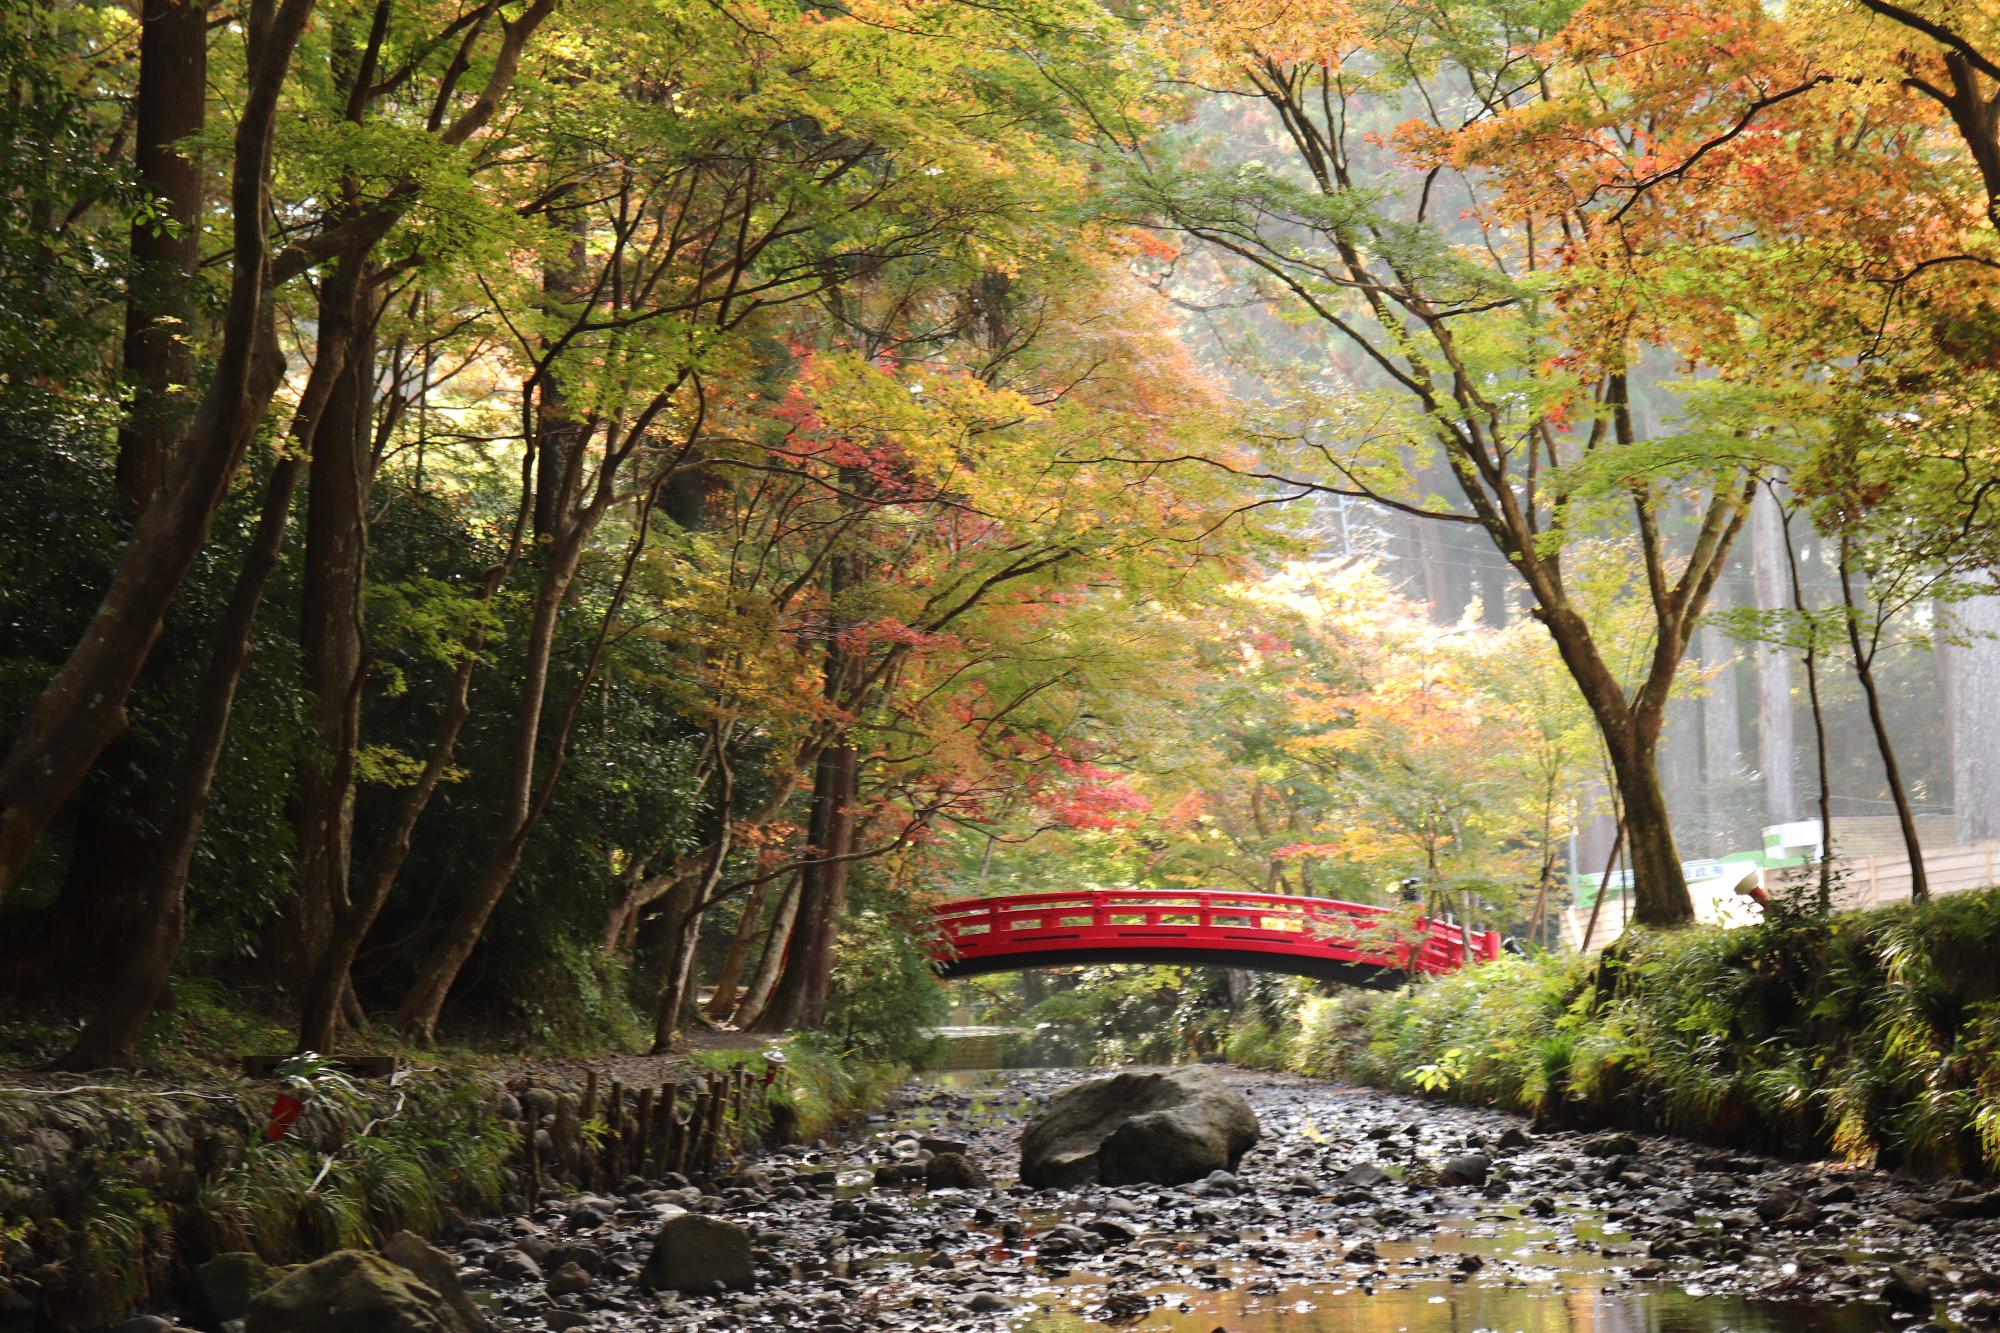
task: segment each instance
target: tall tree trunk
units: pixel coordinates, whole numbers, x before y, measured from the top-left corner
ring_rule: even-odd
[[[767,902],[769,891],[769,884],[759,884],[752,889],[744,904],[740,919],[717,973],[710,1002],[706,1007],[707,1014],[718,1021],[726,1019],[736,1006],[743,969],[747,963],[751,945],[757,936]]]
[[[1685,890],[1680,858],[1671,829],[1669,812],[1653,755],[1656,747],[1641,736],[1606,739],[1620,796],[1627,855],[1633,876],[1633,914],[1640,925],[1663,927],[1682,925],[1692,919],[1692,906]],[[1662,903],[1643,892],[1642,884],[1682,883],[1681,904]]]
[[[560,612],[581,557],[582,541],[570,536],[545,553],[525,646],[524,664],[517,696],[513,750],[500,822],[493,847],[459,912],[413,981],[395,1017],[396,1026],[406,1033],[430,1041],[445,999],[517,868],[533,825],[535,778],[544,709]]]
[[[277,460],[267,482],[256,529],[224,612],[203,681],[172,810],[150,847],[150,856],[118,962],[90,1020],[60,1064],[65,1068],[80,1069],[130,1065],[138,1036],[163,997],[184,934],[186,885],[227,736],[234,700],[252,653],[252,636],[261,601],[278,566],[289,525],[290,508],[305,456],[311,452],[343,373],[345,324],[337,324],[302,392],[291,435],[291,446]]]
[[[646,542],[652,511],[660,490],[657,482],[646,491],[638,506],[635,532],[593,641],[554,726],[545,737],[542,716],[551,670],[559,618],[585,549],[614,496],[615,472],[610,462],[603,464],[590,502],[568,514],[561,532],[545,544],[525,652],[512,759],[498,839],[465,901],[409,989],[394,1019],[399,1031],[431,1041],[444,1001],[518,868],[528,840],[547,809],[563,771],[578,714],[621,610]],[[537,786],[538,753],[545,738],[550,755],[546,772]]]
[[[835,933],[844,908],[855,824],[854,802],[858,791],[858,753],[849,745],[836,745],[821,754],[816,771],[809,837],[817,862],[806,867],[801,884],[801,906],[789,940],[784,967],[770,1001],[755,1025],[757,1031],[783,1031],[816,1026],[822,1020],[830,987]]]
[[[1851,540],[1843,532],[1838,544],[1838,571],[1846,629],[1856,673],[1863,687],[1869,719],[1893,802],[1910,867],[1912,901],[1923,902],[1929,899],[1928,880],[1914,814],[1888,729],[1873,665],[1879,642],[1879,629],[1865,645],[1859,619],[1861,613],[1853,584]]]
[[[167,610],[205,541],[234,474],[283,374],[267,280],[270,260],[267,226],[271,143],[282,85],[315,0],[250,0],[244,12],[248,43],[247,77],[236,134],[231,196],[235,226],[230,290],[213,380],[166,470],[166,488],[142,511],[105,595],[64,664],[31,703],[0,765],[0,899],[19,877],[53,817],[124,725],[124,704],[158,636]]]
[[[1566,603],[1551,607],[1544,598],[1533,612],[1548,630],[1596,722],[1609,760],[1631,868],[1636,921],[1644,927],[1670,928],[1691,922],[1694,911],[1676,847],[1658,768],[1658,752],[1669,686],[1686,645],[1661,634],[1656,638],[1649,676],[1632,698],[1599,655],[1578,613]]]
[[[1799,806],[1794,763],[1795,744],[1789,654],[1783,646],[1760,644],[1754,651],[1758,691],[1759,761],[1763,779],[1765,816],[1772,824],[1796,820]],[[1752,551],[1757,610],[1782,611],[1788,607],[1785,543],[1780,502],[1767,489],[1760,488],[1752,509]]]
[[[116,482],[136,513],[162,489],[172,445],[184,423],[175,386],[189,386],[195,373],[192,354],[203,185],[201,164],[190,141],[204,127],[207,90],[207,17],[204,0],[143,0],[140,17],[139,68],[134,108],[135,169],[140,184],[157,203],[157,214],[135,222],[131,234],[132,277],[130,281],[122,352],[124,379],[133,391],[132,409],[120,428]]]
[[[781,969],[798,914],[805,873],[802,869],[789,883],[780,899],[765,937],[766,942],[757,967],[744,991],[744,995],[733,1016],[733,1022],[740,1029],[753,1030],[768,1005]]]
[[[442,717],[418,779],[404,794],[392,823],[377,848],[360,892],[350,895],[346,907],[333,922],[329,942],[316,961],[302,998],[299,1050],[324,1052],[334,1048],[341,1013],[359,1014],[350,981],[353,964],[412,850],[415,830],[451,764],[456,743],[471,712],[470,695],[473,676],[487,641],[483,630],[474,630],[465,641],[451,680]],[[532,487],[524,486],[508,545],[498,563],[486,572],[479,596],[482,605],[491,603],[508,581],[523,552],[532,499]]]
[[[717,733],[715,739],[719,779],[716,816],[719,828],[702,875],[689,885],[684,902],[678,894],[669,900],[667,915],[665,978],[656,1008],[653,1050],[656,1054],[670,1051],[677,1040],[682,1013],[692,1002],[694,967],[701,919],[720,883],[733,844],[734,776],[726,754],[726,738]]]
[[[251,655],[255,617],[282,551],[291,499],[301,465],[294,453],[278,459],[267,486],[256,532],[218,629],[217,640],[201,686],[200,699],[173,811],[157,842],[140,901],[140,915],[127,952],[108,967],[95,1012],[58,1066],[73,1070],[130,1066],[142,1029],[165,994],[184,933],[186,884],[227,735],[235,695]]]
[[[1807,684],[1810,714],[1814,730],[1816,769],[1818,784],[1817,805],[1820,828],[1820,854],[1817,880],[1816,911],[1823,917],[1832,914],[1832,884],[1833,850],[1830,805],[1829,751],[1824,712],[1818,682],[1819,637],[1816,623],[1811,620],[1796,548],[1791,538],[1790,515],[1772,494],[1781,518],[1781,531],[1793,609],[1806,625],[1806,643],[1802,658]]]
[[[392,824],[376,854],[362,889],[332,921],[328,942],[315,961],[302,998],[299,1043],[300,1051],[328,1052],[335,1047],[341,1012],[353,997],[350,982],[354,961],[389,895],[412,848],[415,828],[450,764],[458,737],[470,713],[470,684],[483,637],[475,636],[455,671],[443,718],[417,782],[405,794]]]
[[[367,263],[360,255],[341,258],[320,291],[318,359],[333,357],[342,368],[310,452],[307,488],[300,644],[310,727],[307,750],[300,756],[294,826],[297,891],[283,918],[281,947],[271,951],[286,977],[309,979],[333,933],[333,921],[348,909],[355,762],[358,750],[364,650],[362,603],[367,538],[375,369],[371,312],[366,310]]]

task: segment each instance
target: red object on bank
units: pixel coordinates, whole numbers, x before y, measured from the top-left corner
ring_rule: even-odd
[[[304,1107],[304,1103],[286,1093],[279,1093],[269,1111],[264,1133],[266,1139],[274,1142],[282,1139],[292,1124],[296,1122]]]

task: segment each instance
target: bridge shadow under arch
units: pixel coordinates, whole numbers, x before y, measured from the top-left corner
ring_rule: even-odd
[[[953,979],[1038,968],[1092,965],[1156,964],[1237,969],[1294,975],[1373,989],[1392,989],[1407,983],[1414,974],[1403,968],[1365,962],[1280,955],[1254,949],[1180,948],[1169,946],[1115,946],[1106,948],[1012,953],[1004,957],[960,958],[936,961],[933,966],[941,979]]]

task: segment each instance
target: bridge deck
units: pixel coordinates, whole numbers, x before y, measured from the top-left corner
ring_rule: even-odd
[[[1208,890],[1095,890],[1076,893],[1046,893],[951,901],[933,908],[939,930],[932,949],[942,975],[949,977],[1042,966],[1119,962],[1202,964],[1287,972],[1373,985],[1395,985],[1414,973],[1440,973],[1499,956],[1498,932],[1469,932],[1449,922],[1409,918],[1389,908],[1328,899]]]

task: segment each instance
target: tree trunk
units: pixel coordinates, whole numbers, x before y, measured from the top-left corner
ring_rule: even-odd
[[[404,796],[395,820],[378,851],[363,890],[333,922],[327,947],[319,953],[302,999],[299,1050],[327,1052],[335,1046],[341,1008],[352,997],[351,974],[354,960],[388,897],[413,844],[414,830],[451,761],[459,734],[471,711],[469,701],[471,677],[484,638],[476,636],[455,672],[445,714],[418,781]]]
[[[214,378],[167,470],[165,490],[141,514],[105,595],[63,666],[32,701],[0,766],[0,900],[20,875],[53,817],[125,724],[124,704],[159,634],[167,610],[208,536],[217,510],[283,373],[266,279],[270,256],[267,228],[270,151],[281,86],[315,0],[252,0],[245,13],[250,59],[235,142],[231,203],[235,220],[231,284]]]
[[[822,1020],[830,987],[835,933],[845,902],[849,863],[845,858],[852,850],[855,821],[853,806],[858,790],[858,754],[851,746],[832,746],[821,755],[817,766],[809,838],[819,864],[806,866],[802,882],[800,911],[791,936],[784,967],[769,1003],[754,1030],[775,1032],[816,1026]]]
[[[160,493],[174,442],[184,428],[196,371],[191,351],[196,335],[203,177],[190,140],[204,125],[207,89],[207,20],[203,0],[145,0],[140,9],[139,65],[133,117],[134,165],[139,183],[155,202],[159,214],[136,220],[132,226],[121,374],[133,397],[119,430],[115,480],[127,502],[126,519],[136,515]],[[71,856],[61,896],[25,946],[17,967],[23,982],[73,974],[75,969],[126,952],[139,921],[148,915],[142,887],[156,873],[159,832],[171,820],[174,795],[164,778],[177,762],[171,745],[125,732],[98,759],[96,778],[80,787]],[[166,674],[156,659],[151,675]]]
[[[693,999],[692,981],[699,936],[700,921],[720,883],[733,844],[734,776],[725,754],[726,739],[718,733],[715,739],[720,781],[717,796],[717,834],[702,876],[691,884],[684,902],[678,894],[669,900],[665,979],[655,1013],[654,1053],[670,1052],[677,1038],[681,1016]]]
[[[1868,715],[1896,813],[1910,867],[1912,901],[1927,902],[1930,895],[1919,834],[1886,722],[1873,665],[1878,642],[1865,646],[1859,620],[1860,613],[1853,584],[1851,543],[1844,532],[1839,539],[1838,569],[1847,633],[1857,675],[1863,688]]]
[[[309,978],[329,944],[334,922],[348,907],[355,760],[358,749],[364,642],[362,619],[375,372],[371,317],[363,310],[367,264],[358,254],[341,258],[322,288],[319,309],[318,361],[332,358],[341,368],[309,457],[300,643],[311,736],[300,760],[294,826],[297,892],[283,919],[281,946],[270,951],[287,978]]]
[[[751,945],[757,935],[767,901],[769,884],[758,884],[751,892],[744,904],[741,917],[718,971],[710,1001],[706,1008],[708,1016],[719,1021],[726,1019],[736,1006],[738,990]]]
[[[431,1040],[446,996],[471,953],[518,866],[533,824],[534,782],[543,714],[560,611],[580,559],[585,532],[570,533],[545,555],[525,647],[524,665],[518,694],[513,753],[504,804],[493,847],[466,900],[414,980],[397,1013],[394,1023],[404,1033]]]
[[[1833,894],[1832,883],[1833,852],[1830,806],[1829,753],[1824,710],[1818,686],[1818,627],[1808,620],[1808,607],[1795,546],[1791,540],[1790,517],[1780,506],[1781,528],[1793,609],[1808,626],[1803,662],[1806,676],[1810,714],[1814,731],[1816,769],[1818,784],[1817,804],[1820,829],[1820,851],[1817,881],[1816,910],[1821,917],[1831,915]]]
[[[757,967],[745,989],[743,998],[732,1019],[739,1029],[753,1030],[769,1003],[793,932],[800,905],[804,875],[802,871],[794,876],[781,897],[766,936],[766,943]]]
[[[1675,927],[1693,920],[1692,902],[1688,894],[1655,759],[1656,742],[1640,735],[1623,739],[1607,737],[1624,820],[1626,848],[1633,879],[1632,893],[1634,917],[1639,925],[1651,927]],[[1660,886],[1680,885],[1679,895],[1660,892]]]
[[[1632,873],[1632,895],[1639,925],[1666,929],[1693,921],[1693,907],[1676,847],[1658,769],[1658,752],[1668,688],[1686,645],[1658,632],[1648,676],[1633,700],[1600,656],[1581,617],[1567,602],[1552,606],[1546,593],[1537,593],[1542,598],[1533,612],[1550,634],[1597,725],[1609,760]]]
[[[1794,765],[1795,744],[1790,675],[1790,656],[1782,646],[1760,644],[1754,651],[1758,692],[1759,760],[1765,795],[1765,817],[1771,823],[1782,823],[1797,819],[1799,806]],[[1757,610],[1782,612],[1789,604],[1782,516],[1778,499],[1760,487],[1752,508],[1752,549]]]
[[[451,763],[457,741],[469,716],[472,678],[486,643],[484,631],[474,630],[468,638],[453,675],[442,718],[417,781],[405,794],[373,860],[361,894],[352,896],[345,912],[334,922],[329,943],[316,962],[302,999],[299,1050],[324,1052],[333,1049],[342,1008],[360,1009],[351,990],[351,967],[412,850],[414,832]],[[509,543],[500,561],[486,573],[480,595],[481,603],[490,603],[509,580],[522,552],[533,492],[524,488]]]
[[[162,831],[148,873],[137,930],[130,936],[131,950],[111,963],[95,1012],[58,1067],[75,1070],[131,1065],[137,1039],[168,988],[171,969],[184,935],[186,884],[216,772],[225,745],[234,698],[251,655],[255,618],[283,548],[291,499],[300,468],[296,453],[279,458],[269,479],[256,531],[220,624],[212,656],[205,674],[178,795],[167,827]],[[301,415],[318,410],[309,388]]]
[[[204,0],[144,0],[140,17],[139,68],[134,109],[135,169],[140,184],[157,202],[159,215],[134,222],[131,238],[132,275],[129,286],[122,356],[125,382],[133,389],[132,408],[119,434],[116,482],[136,513],[161,490],[172,445],[182,424],[181,398],[172,388],[191,384],[195,372],[190,347],[194,332],[203,186],[201,164],[188,141],[204,128],[207,90],[207,19]]]

